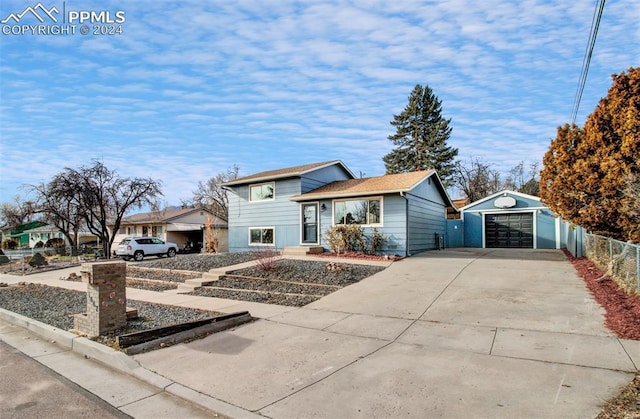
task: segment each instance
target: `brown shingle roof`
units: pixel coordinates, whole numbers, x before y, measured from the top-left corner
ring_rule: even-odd
[[[182,209],[165,209],[165,210],[135,214],[125,217],[121,220],[121,224],[132,224],[150,222],[167,222],[175,218],[197,211],[206,211],[210,213],[212,212],[205,208],[186,208]]]
[[[406,192],[412,189],[419,183],[436,172],[433,170],[421,171],[398,174],[393,174],[374,177],[337,181],[328,184],[304,194],[293,196],[291,199],[295,201],[313,199],[331,198],[361,195],[366,195],[401,192]]]
[[[286,168],[279,169],[260,172],[255,174],[243,177],[227,182],[223,183],[223,185],[234,185],[275,179],[287,177],[299,176],[313,170],[333,165],[334,164],[340,164],[347,172],[351,174],[348,168],[339,160],[328,161],[308,164]]]

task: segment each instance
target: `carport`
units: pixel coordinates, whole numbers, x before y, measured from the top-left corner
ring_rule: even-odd
[[[181,250],[187,250],[190,252],[199,253],[203,246],[204,240],[204,224],[182,223],[168,223],[166,228],[167,234],[167,240],[178,244]]]

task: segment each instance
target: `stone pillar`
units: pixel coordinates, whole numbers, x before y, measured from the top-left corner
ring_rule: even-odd
[[[80,332],[92,337],[101,335],[125,326],[127,321],[126,312],[126,263],[122,261],[115,262],[95,263],[86,263],[82,265],[81,270],[82,281],[87,284],[87,313],[74,315],[74,328]]]

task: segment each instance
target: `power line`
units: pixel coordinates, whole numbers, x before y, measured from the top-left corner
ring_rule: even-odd
[[[583,61],[582,68],[574,101],[573,110],[571,119],[572,125],[575,123],[586,81],[592,56],[599,27],[605,3],[605,0],[598,0],[594,11],[589,38]]]

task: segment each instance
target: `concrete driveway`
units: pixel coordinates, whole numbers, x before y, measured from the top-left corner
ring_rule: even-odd
[[[136,356],[136,360],[146,368],[202,393],[257,414],[275,418],[470,417],[535,417],[582,418],[596,416],[602,401],[614,395],[632,379],[640,360],[640,344],[615,338],[603,325],[603,311],[592,298],[561,251],[462,249],[423,253],[397,262],[384,271],[308,305],[190,343]]]

